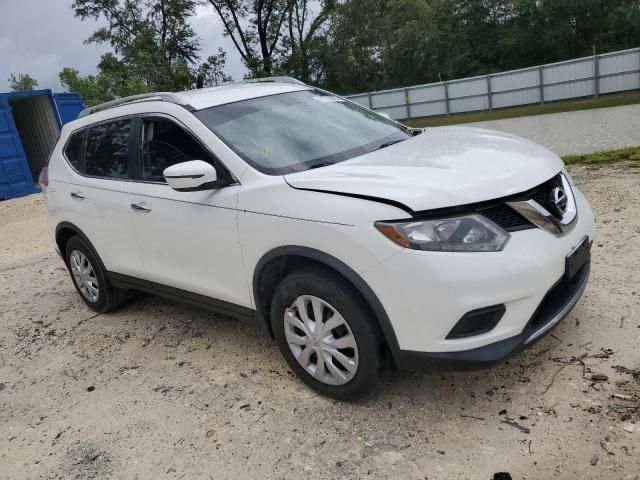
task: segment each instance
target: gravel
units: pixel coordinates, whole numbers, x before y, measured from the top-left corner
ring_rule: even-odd
[[[317,396],[298,381],[282,361],[274,343],[256,326],[142,294],[113,314],[95,316],[79,299],[60,259],[54,253],[45,227],[42,198],[38,195],[0,203],[0,433],[0,478],[169,478],[235,479],[240,478],[413,478],[417,479],[564,478],[632,478],[640,472],[640,383],[634,374],[640,367],[638,340],[640,333],[640,171],[615,167],[596,170],[573,168],[571,172],[592,203],[598,219],[598,235],[594,242],[592,279],[581,302],[552,334],[504,365],[483,372],[397,374],[379,395],[364,404],[341,403]],[[591,381],[593,374],[607,375],[607,380]]]

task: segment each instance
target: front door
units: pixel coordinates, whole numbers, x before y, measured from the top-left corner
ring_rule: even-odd
[[[131,183],[132,220],[140,249],[145,271],[145,279],[160,284],[250,308],[251,304],[248,285],[244,271],[237,229],[237,200],[240,184],[233,184],[212,190],[189,192],[178,192],[169,187],[161,174],[168,166],[191,160],[202,160],[212,164],[218,172],[218,177],[231,176],[224,167],[200,141],[173,118],[162,116],[141,118],[139,150],[140,166],[139,181]]]

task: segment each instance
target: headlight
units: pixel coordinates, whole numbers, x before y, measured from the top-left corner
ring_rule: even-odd
[[[414,221],[384,222],[376,222],[375,227],[388,238],[403,247],[421,250],[455,252],[480,252],[501,251],[511,236],[507,232],[483,216],[476,214],[438,219]]]

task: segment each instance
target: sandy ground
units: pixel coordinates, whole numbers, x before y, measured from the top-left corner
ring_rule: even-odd
[[[395,373],[391,383],[375,398],[363,404],[345,404],[319,397],[301,384],[288,369],[273,344],[257,327],[150,296],[139,296],[114,314],[95,316],[79,299],[61,261],[53,252],[45,226],[42,198],[35,196],[0,203],[0,478],[153,479],[330,478],[492,479],[497,472],[509,472],[514,479],[580,478],[640,479],[640,241],[640,171],[615,167],[600,170],[572,169],[575,178],[592,203],[598,218],[598,236],[594,242],[593,277],[582,301],[552,335],[504,365],[481,373]]]

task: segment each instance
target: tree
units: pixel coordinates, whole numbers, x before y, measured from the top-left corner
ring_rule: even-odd
[[[90,18],[97,20],[104,17],[109,26],[100,28],[85,41],[91,43],[108,43],[113,47],[116,54],[125,55],[135,42],[137,37],[146,29],[163,52],[167,59],[172,60],[182,58],[192,62],[196,60],[199,46],[195,34],[188,21],[195,11],[196,0],[146,0],[142,1],[126,0],[74,0],[72,7],[76,16],[83,20]]]
[[[614,50],[635,47],[640,43],[640,0],[74,0],[73,7],[78,18],[106,19],[106,26],[96,31],[87,41],[106,43],[113,47],[113,53],[101,59],[99,72],[93,76],[72,78],[77,85],[82,80],[98,83],[112,96],[152,90],[178,90],[191,87],[197,75],[204,85],[216,85],[229,80],[224,71],[226,58],[220,50],[198,67],[198,41],[188,22],[198,3],[213,8],[252,76],[284,74],[345,94],[479,75],[589,55]]]
[[[116,97],[110,92],[111,86],[104,78],[98,76],[90,75],[83,77],[79,74],[79,71],[66,66],[59,74],[59,78],[62,85],[65,90],[79,94],[87,106],[93,106],[111,100]]]
[[[10,87],[12,91],[30,91],[35,89],[38,85],[38,81],[33,78],[28,74],[17,73],[17,77],[14,73],[11,73],[8,80],[10,83]]]
[[[625,2],[616,2],[618,5],[612,6],[607,19],[606,32],[599,40],[600,48],[604,51],[609,49],[624,48],[634,45],[636,46],[640,45],[640,14],[640,0]]]
[[[387,5],[386,0],[351,0],[340,4],[332,11],[324,38],[320,39],[316,54],[318,63],[322,65],[323,72],[317,83],[322,87],[345,94],[376,89],[381,87],[381,54],[384,49],[384,21]]]
[[[269,76],[273,73],[274,61],[274,53],[281,37],[282,28],[294,0],[206,0],[214,9],[224,25],[226,35],[231,38],[237,50],[253,76]]]
[[[121,62],[111,54],[106,54],[102,58],[98,68],[100,73],[93,75],[81,76],[77,70],[66,67],[58,74],[64,90],[77,93],[81,96],[87,106],[92,106],[125,96],[148,92],[148,88],[140,77],[133,75],[129,75],[127,70],[122,66]]]
[[[232,81],[231,76],[227,75],[224,70],[226,65],[226,52],[219,47],[217,53],[208,57],[205,62],[198,67],[197,73],[198,79],[200,83],[199,87],[209,87],[218,86],[224,83]]]
[[[139,78],[149,90],[182,90],[190,87],[192,83],[191,67],[198,58],[199,42],[188,20],[194,13],[196,0],[146,0],[137,2],[133,0],[74,0],[72,7],[77,17],[83,20],[89,18],[106,20],[108,25],[99,29],[88,38],[87,42],[110,44],[116,56],[101,59],[115,69],[117,61],[121,63],[118,69],[126,69],[129,75]]]
[[[317,50],[323,46],[324,34],[323,27],[329,19],[331,14],[337,7],[337,0],[323,0],[320,4],[320,11],[314,16],[309,0],[294,0],[288,12],[287,24],[288,36],[283,38],[283,58],[279,68],[282,72],[295,77],[305,82],[317,83],[321,77],[324,70],[317,60]]]
[[[350,93],[409,85],[490,73],[590,55],[595,48],[598,53],[639,46],[640,42],[640,0],[347,0],[339,1],[310,44],[307,64],[311,66],[310,79],[322,87],[345,93]],[[292,62],[281,64],[285,71],[296,71],[296,44],[283,42],[283,55],[291,55]],[[294,29],[288,37],[296,37],[295,5],[291,13]],[[321,0],[309,3],[317,6]]]

